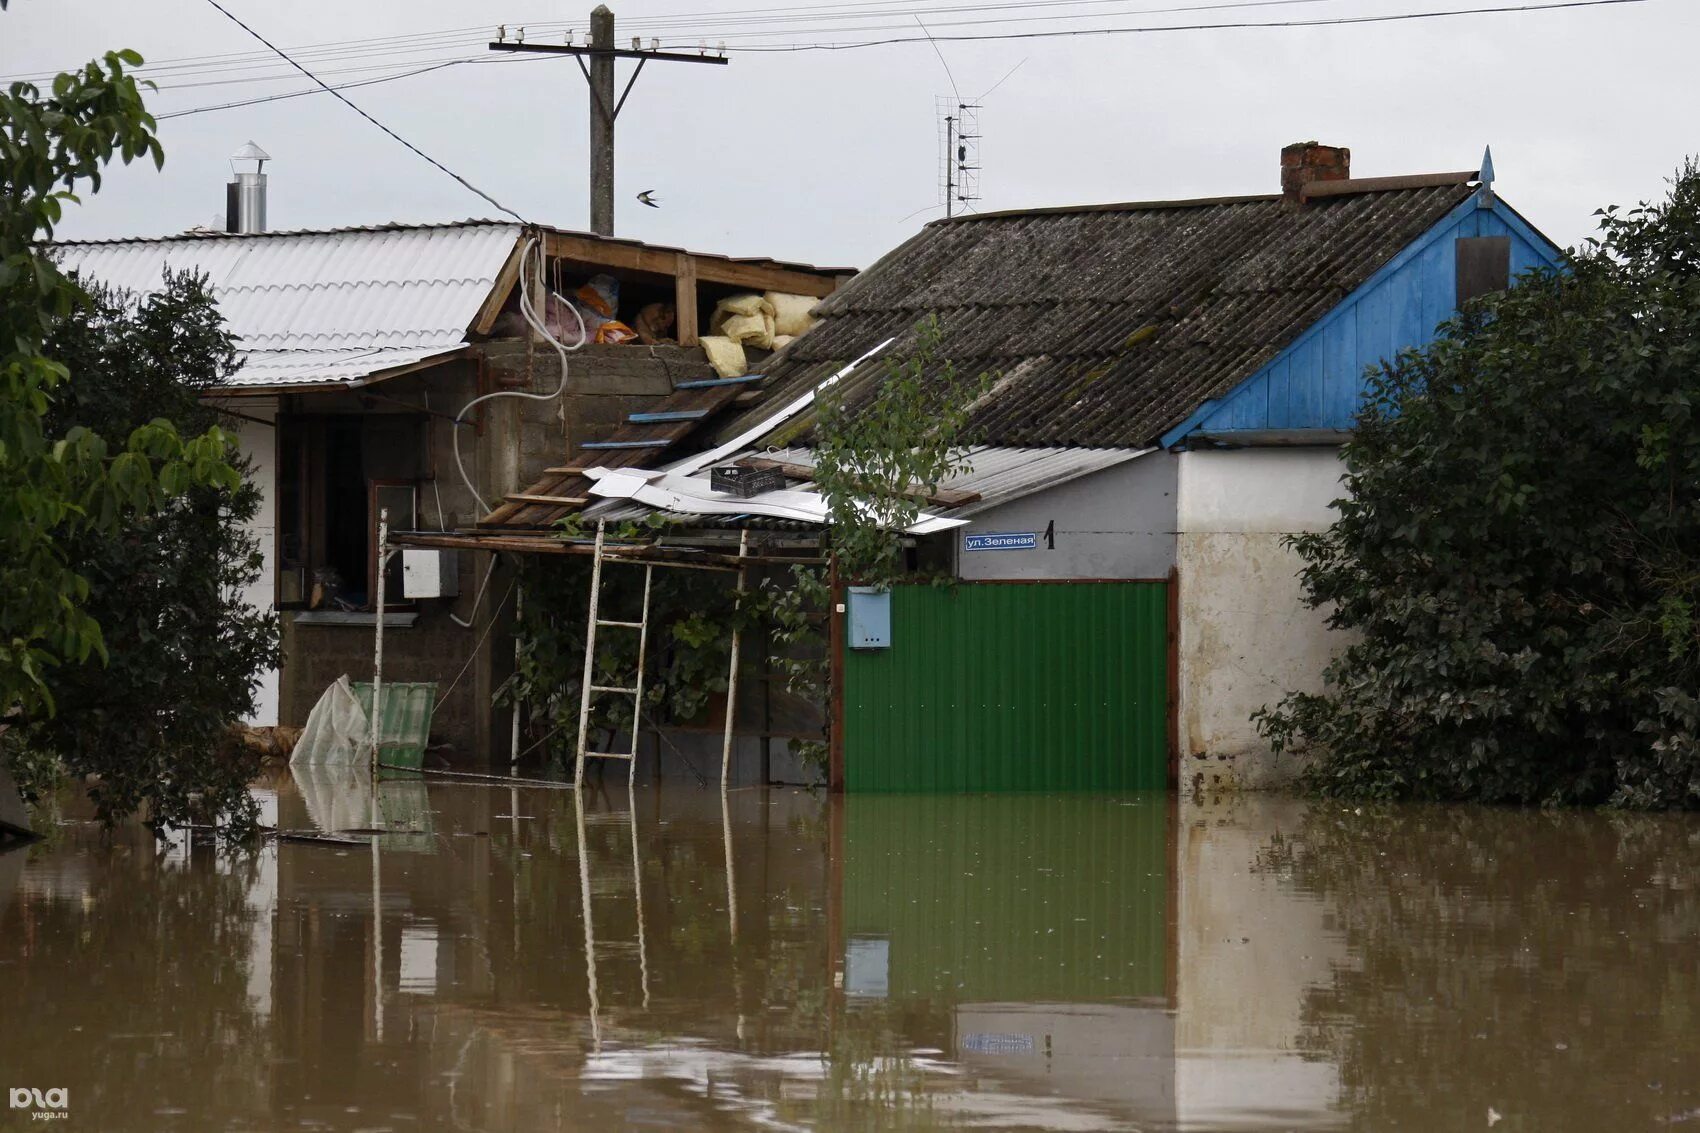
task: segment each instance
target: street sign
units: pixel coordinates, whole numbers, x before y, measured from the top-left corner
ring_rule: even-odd
[[[964,551],[1003,551],[1036,549],[1038,541],[1037,532],[1002,532],[1000,533],[974,533],[965,535],[963,547]]]

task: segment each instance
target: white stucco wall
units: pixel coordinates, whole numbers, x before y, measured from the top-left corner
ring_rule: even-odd
[[[1335,515],[1329,504],[1343,493],[1337,448],[1252,448],[1185,452],[1180,455],[1177,556],[1180,585],[1179,651],[1181,784],[1253,788],[1281,786],[1301,767],[1297,757],[1275,758],[1251,722],[1251,714],[1293,690],[1320,691],[1322,670],[1343,640],[1326,629],[1324,612],[1306,607],[1297,575],[1302,561],[1282,543],[1287,534],[1325,529]]]
[[[247,529],[257,538],[264,559],[260,577],[244,591],[245,602],[259,609],[267,610],[273,607],[275,591],[276,426],[236,419],[238,448],[253,461],[250,476],[262,495],[260,507]],[[256,696],[256,711],[244,722],[257,726],[274,726],[279,721],[279,672],[275,668],[263,674]],[[275,399],[244,398],[229,407],[247,417],[275,421],[278,407]]]

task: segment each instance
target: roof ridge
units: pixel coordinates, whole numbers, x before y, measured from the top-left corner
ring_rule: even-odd
[[[1124,212],[1216,207],[1244,204],[1278,203],[1284,200],[1283,194],[1276,193],[1247,195],[1051,206],[981,212],[931,220],[925,227],[965,224],[980,220],[1103,212]],[[1336,183],[1322,182],[1318,186],[1339,186],[1332,189],[1319,189],[1310,195],[1319,200],[1328,197],[1451,187],[1467,184],[1478,176],[1474,170],[1453,172],[1350,179]]]
[[[284,229],[250,233],[236,233],[211,230],[194,230],[158,236],[129,236],[49,241],[49,247],[133,244],[154,244],[179,241],[188,242],[205,242],[226,239],[263,239],[279,237],[372,233],[477,227],[522,227],[518,222],[493,218],[468,218],[458,221],[426,222],[389,222],[367,225],[354,225],[320,228]]]

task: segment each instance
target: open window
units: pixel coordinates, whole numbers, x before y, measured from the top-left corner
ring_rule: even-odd
[[[418,489],[424,470],[424,418],[405,414],[288,415],[280,418],[277,481],[277,604],[280,609],[370,611],[375,601],[377,532],[380,509],[388,508],[392,530],[416,529]],[[399,560],[392,560],[386,584],[388,608],[402,606]]]

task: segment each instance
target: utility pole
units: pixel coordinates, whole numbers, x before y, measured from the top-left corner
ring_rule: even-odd
[[[720,53],[712,56],[702,47],[697,54],[659,50],[659,41],[652,38],[650,50],[643,50],[640,39],[634,36],[630,51],[615,47],[615,14],[605,5],[600,5],[591,13],[591,29],[585,45],[573,45],[570,31],[564,44],[523,41],[523,27],[520,41],[508,42],[506,27],[500,28],[498,41],[487,44],[492,51],[574,55],[590,90],[590,148],[589,163],[591,231],[598,236],[614,235],[615,122],[647,60],[726,65],[729,61],[722,46]],[[636,59],[639,63],[616,101],[614,63],[617,58]]]
[[[598,236],[612,236],[614,231],[614,182],[615,178],[614,117],[607,109],[614,104],[615,75],[613,58],[606,53],[614,48],[614,13],[605,5],[599,5],[591,14],[591,46],[603,53],[591,56],[587,79],[591,89],[589,110],[591,231]]]

